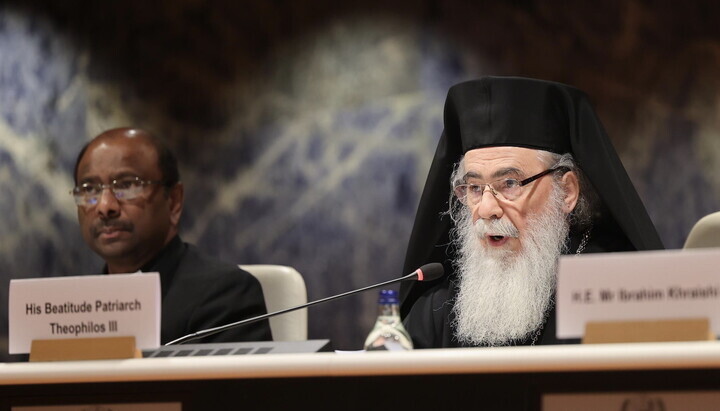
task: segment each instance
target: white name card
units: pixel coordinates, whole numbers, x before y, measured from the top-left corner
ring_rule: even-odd
[[[594,321],[618,321],[671,320],[697,318],[707,318],[715,335],[720,335],[720,249],[675,250],[590,254],[578,256],[562,256],[559,262],[557,296],[557,338],[582,338],[586,323]]]
[[[137,349],[158,348],[160,336],[160,281],[158,273],[138,273],[134,274],[120,274],[11,280],[9,291],[9,354],[29,353],[32,340],[135,336]]]

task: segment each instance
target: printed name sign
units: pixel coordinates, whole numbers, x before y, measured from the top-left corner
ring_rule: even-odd
[[[561,257],[559,262],[557,296],[557,338],[582,338],[587,321],[629,321],[707,318],[714,335],[720,335],[720,249],[704,249],[609,253]]]
[[[160,332],[160,281],[158,273],[138,273],[134,274],[120,274],[11,280],[9,291],[9,354],[29,353],[32,340],[135,336],[138,349],[155,348],[159,346]]]

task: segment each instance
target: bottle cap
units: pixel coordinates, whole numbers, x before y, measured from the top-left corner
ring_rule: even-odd
[[[396,290],[381,290],[379,293],[379,297],[378,304],[399,304],[398,293]]]

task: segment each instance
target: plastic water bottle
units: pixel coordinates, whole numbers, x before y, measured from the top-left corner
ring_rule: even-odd
[[[364,345],[364,349],[368,351],[377,350],[409,350],[413,348],[412,341],[408,333],[402,324],[399,313],[399,302],[397,290],[381,290],[379,294],[378,309],[378,316],[375,324],[368,336]]]

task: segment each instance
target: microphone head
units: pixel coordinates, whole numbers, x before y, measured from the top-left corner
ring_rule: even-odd
[[[441,277],[444,275],[444,268],[442,264],[434,262],[436,263],[429,263],[422,266],[416,271],[418,277],[416,281],[432,281]]]

